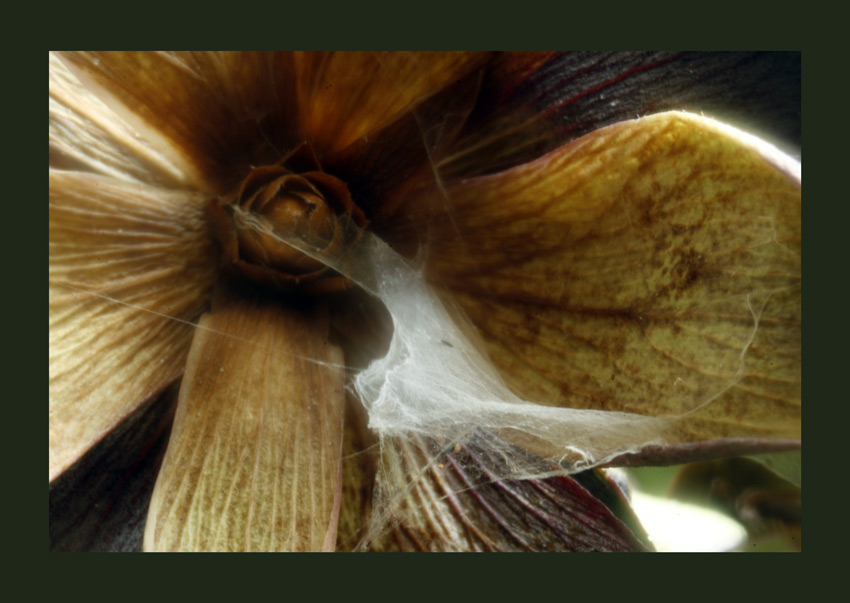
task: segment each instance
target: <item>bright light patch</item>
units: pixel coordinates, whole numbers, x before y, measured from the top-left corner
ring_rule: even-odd
[[[631,495],[632,507],[659,552],[723,552],[733,550],[741,544],[747,536],[743,526],[727,516],[715,511],[701,507],[633,491]]]

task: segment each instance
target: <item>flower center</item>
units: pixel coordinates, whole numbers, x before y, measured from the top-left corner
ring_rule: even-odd
[[[366,223],[364,213],[352,202],[348,187],[341,180],[322,171],[314,151],[308,143],[303,143],[276,164],[254,168],[234,192],[211,202],[210,210],[217,235],[223,247],[225,260],[244,276],[253,281],[286,289],[298,288],[315,292],[338,290],[350,286],[349,281],[300,249],[309,248],[320,254],[335,254],[355,242]]]

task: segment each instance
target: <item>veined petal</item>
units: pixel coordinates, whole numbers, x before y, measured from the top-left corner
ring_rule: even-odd
[[[486,53],[446,52],[301,52],[295,54],[300,134],[325,153],[342,150],[356,140],[390,124],[404,112],[466,74],[487,57]]]
[[[181,169],[149,144],[114,112],[84,87],[54,53],[49,54],[49,133],[50,167],[62,169],[80,169],[124,180],[175,187],[185,184],[185,176]]]
[[[327,342],[328,318],[284,308],[278,303],[251,298],[242,300],[235,296],[214,302],[213,311],[201,318],[188,360],[172,434],[150,507],[144,545],[146,550],[302,550],[334,550],[340,504],[343,428],[345,408],[341,350]]]
[[[172,191],[91,174],[50,170],[49,245],[49,473],[51,481],[115,426],[144,402],[181,375],[193,328],[190,322],[205,306],[214,276],[214,250],[203,216],[203,195]]]
[[[597,498],[606,486],[600,479],[593,495],[571,476],[560,476],[546,479],[504,480],[491,470],[506,471],[505,458],[491,452],[483,434],[464,445],[442,452],[432,443],[416,436],[410,439],[388,438],[383,441],[383,465],[384,507],[376,517],[393,522],[388,530],[369,543],[374,551],[525,551],[529,552],[610,551],[641,551],[647,548],[636,535]]]
[[[527,400],[547,404],[677,418],[664,436],[669,444],[729,438],[799,439],[801,415],[801,346],[800,189],[799,164],[743,134],[711,120],[684,113],[666,113],[601,129],[532,163],[494,175],[462,182],[445,190],[451,212],[434,222],[428,250],[430,279],[451,291],[484,336],[492,359],[511,387]]]
[[[365,536],[370,513],[376,470],[373,452],[375,439],[367,427],[367,418],[365,409],[360,401],[354,396],[349,396],[346,407],[345,428],[343,442],[343,456],[341,501],[338,527],[337,550],[345,552],[354,550]]]
[[[483,70],[475,69],[401,115],[389,125],[359,138],[340,152],[323,157],[323,168],[346,182],[356,203],[369,218],[371,228],[380,233],[387,223],[392,224],[397,217],[394,212],[412,190],[441,176],[435,171],[438,159],[456,140],[477,99]]]
[[[290,55],[283,53],[187,52],[88,52],[84,53],[62,53],[62,57],[80,80],[123,117],[149,141],[176,162],[194,167],[195,173],[188,176],[194,187],[202,190],[219,192],[235,185],[235,180],[243,176],[249,165],[277,161],[296,142],[293,136],[294,81]]]

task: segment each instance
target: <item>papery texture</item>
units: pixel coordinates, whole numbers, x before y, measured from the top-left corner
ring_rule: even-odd
[[[274,551],[334,550],[340,504],[344,401],[342,352],[327,341],[327,319],[319,314],[282,308],[274,302],[236,294],[217,299],[212,312],[204,316],[198,325],[181,390],[170,443],[152,499],[145,535],[145,550]]]
[[[501,476],[508,471],[505,464],[514,461],[494,454],[485,437],[473,437],[466,444],[442,451],[426,438],[415,437],[408,439],[391,438],[383,440],[382,471],[378,492],[386,496],[375,517],[375,537],[366,543],[374,550],[425,551],[646,551],[646,546],[610,509],[572,477],[562,476],[547,479],[505,480]],[[528,454],[516,448],[515,455]]]
[[[183,182],[184,175],[178,167],[121,119],[107,106],[81,84],[56,55],[50,54],[49,62],[49,163],[52,168],[93,172],[123,180],[179,187]]]
[[[672,112],[604,128],[527,165],[497,174],[454,184],[445,190],[450,213],[433,221],[427,250],[429,279],[452,293],[484,336],[490,356],[510,386],[528,400],[546,404],[680,418],[664,437],[671,443],[735,437],[800,438],[800,184],[750,145],[708,119]],[[417,209],[442,201],[412,200]]]
[[[203,195],[174,191],[88,174],[51,170],[49,212],[49,449],[49,472],[51,481],[134,410],[181,375],[193,330],[191,322],[204,309],[214,276],[216,253],[203,216]]]
[[[391,123],[406,111],[460,77],[485,60],[487,53],[444,52],[300,52],[295,55],[297,78],[297,92],[302,136],[326,152],[341,150],[356,140]]]
[[[199,190],[221,192],[234,185],[251,163],[259,161],[274,162],[298,141],[292,118],[295,105],[294,72],[291,55],[286,53],[180,52],[88,52],[60,54],[62,59],[83,83],[170,159],[179,165],[186,165],[186,182]]]
[[[343,149],[357,139],[389,124],[408,109],[479,65],[487,57],[484,53],[286,53],[105,52],[99,53],[64,53],[63,58],[78,77],[130,123],[160,145],[175,162],[192,164],[196,172],[187,177],[195,187],[205,190],[228,188],[247,166],[273,162],[303,139],[312,143],[322,155]]]
[[[213,53],[63,53],[50,59],[50,168],[94,172],[97,176],[51,170],[50,227],[50,480],[182,373],[196,319],[206,306],[219,255],[199,209],[212,196],[230,192],[251,167],[273,163],[305,139],[315,145],[326,171],[343,180],[369,219],[369,229],[422,267],[445,299],[456,300],[481,332],[490,357],[515,393],[536,404],[667,417],[643,433],[621,430],[634,440],[607,451],[632,450],[615,461],[642,463],[756,451],[765,446],[800,444],[800,164],[765,157],[732,131],[692,115],[657,116],[594,131],[620,120],[668,108],[703,110],[799,144],[799,53]],[[198,326],[171,447],[150,514],[146,546],[151,549],[280,550],[350,549],[360,540],[372,503],[369,490],[375,469],[361,415],[348,409],[343,431],[342,354],[327,341],[325,317],[296,310],[285,298],[274,313],[261,296],[255,304],[230,298]],[[447,550],[635,550],[644,545],[609,509],[572,477],[517,481],[515,464],[503,462],[522,438],[508,436],[496,449],[471,437],[443,451],[425,436],[385,438],[380,506],[392,514],[392,543],[372,538],[372,548]],[[350,306],[331,318],[346,350],[345,365],[360,368],[386,351],[388,315],[348,291]],[[435,357],[458,358],[459,342],[428,329],[412,341],[436,375],[421,381],[426,403],[447,381]],[[82,540],[60,526],[63,543],[103,542],[93,527],[100,509],[86,515],[79,500],[63,518],[80,522]],[[666,442],[634,452],[634,443],[655,439],[662,424]],[[492,421],[483,403],[458,414]],[[520,408],[492,423],[505,437],[505,422]],[[603,440],[576,421],[581,437]],[[126,492],[150,494],[136,481]],[[122,476],[108,496],[125,490]],[[423,411],[409,425],[431,421]],[[81,484],[100,484],[95,471]],[[455,381],[476,383],[474,374]]]
[[[354,551],[366,535],[372,506],[372,499],[376,468],[377,445],[375,436],[368,430],[365,410],[360,402],[355,396],[349,395],[347,399],[343,454],[341,501],[337,541],[337,550],[343,552]]]

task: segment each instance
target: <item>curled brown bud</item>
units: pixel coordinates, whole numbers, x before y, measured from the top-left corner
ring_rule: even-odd
[[[254,168],[234,192],[213,202],[210,209],[218,236],[222,244],[226,261],[230,263],[243,275],[253,281],[285,288],[300,287],[310,291],[327,291],[345,288],[351,283],[316,259],[287,243],[295,241],[319,253],[335,254],[355,241],[366,222],[364,214],[352,201],[347,185],[337,178],[322,171],[314,151],[308,143],[303,143],[275,165]]]

